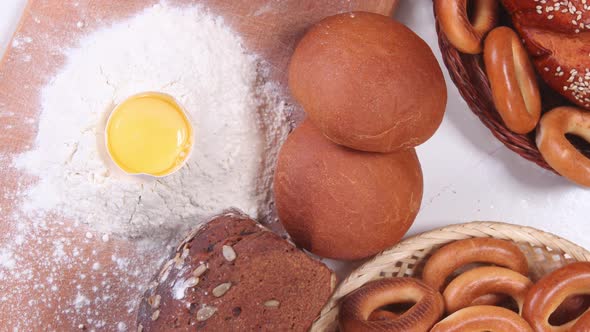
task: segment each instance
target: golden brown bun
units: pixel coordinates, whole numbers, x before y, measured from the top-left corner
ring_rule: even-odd
[[[398,242],[412,224],[419,209],[423,191],[422,171],[414,149],[388,154],[360,152],[337,145],[325,138],[318,129],[307,120],[290,135],[280,151],[274,182],[275,197],[279,218],[296,244],[318,255],[331,258],[352,260],[368,257]]]
[[[426,43],[409,29],[385,16],[363,12],[353,12],[328,17],[311,28],[299,43],[292,57],[289,69],[289,86],[292,93],[314,123],[327,137],[339,144],[362,151],[388,152],[419,145],[432,136],[442,121],[447,99],[446,87],[442,72],[432,52]]]

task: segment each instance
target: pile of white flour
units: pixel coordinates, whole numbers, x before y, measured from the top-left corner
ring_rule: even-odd
[[[16,166],[38,177],[39,181],[24,193],[23,209],[27,215],[42,216],[48,212],[91,225],[96,231],[134,237],[152,238],[181,233],[209,216],[229,207],[237,207],[255,218],[265,218],[270,210],[272,172],[278,148],[288,133],[287,110],[273,85],[265,82],[264,68],[256,57],[246,53],[239,38],[218,19],[197,8],[175,8],[157,4],[134,17],[90,34],[81,40],[77,48],[66,51],[67,63],[42,91],[39,129],[34,149],[15,159]],[[174,175],[158,179],[143,179],[124,174],[109,160],[104,147],[104,133],[105,120],[115,105],[132,95],[143,91],[158,91],[173,95],[190,114],[195,128],[194,151],[186,166]]]
[[[48,52],[63,52],[66,63],[41,91],[38,134],[31,151],[16,156],[0,155],[0,165],[12,165],[32,176],[20,178],[15,188],[4,191],[4,199],[13,201],[16,208],[5,225],[10,232],[0,235],[0,330],[29,331],[134,331],[134,315],[138,301],[147,284],[178,240],[191,228],[229,207],[236,207],[261,220],[270,215],[272,175],[277,153],[289,130],[287,118],[290,109],[281,99],[278,85],[268,81],[265,66],[257,57],[246,52],[239,37],[219,19],[200,7],[175,8],[164,3],[147,8],[134,16],[90,32],[72,49],[59,50],[57,46]],[[115,105],[131,95],[146,91],[160,91],[174,96],[190,114],[195,128],[195,144],[191,159],[178,173],[161,179],[140,178],[123,174],[109,159],[105,150],[103,133],[106,119]],[[35,65],[29,53],[36,40],[20,32],[15,38],[10,60]],[[87,20],[92,20],[93,5],[79,4],[81,8],[72,28],[85,30]],[[18,112],[0,109],[0,116],[19,116]],[[34,119],[18,119],[34,125]],[[46,17],[35,17],[33,22],[41,22]],[[79,6],[78,2],[68,3],[63,6]]]

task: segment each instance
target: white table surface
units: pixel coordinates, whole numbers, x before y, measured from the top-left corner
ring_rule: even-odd
[[[422,209],[409,234],[413,234],[446,225],[476,220],[485,221],[502,221],[531,226],[555,233],[590,249],[590,190],[581,188],[521,158],[498,142],[470,111],[443,68],[448,88],[448,99],[447,112],[442,125],[434,137],[418,149],[424,173],[425,185]],[[442,65],[435,32],[431,0],[402,0],[396,18],[406,24],[428,42]],[[27,0],[0,0],[0,53],[4,52]]]

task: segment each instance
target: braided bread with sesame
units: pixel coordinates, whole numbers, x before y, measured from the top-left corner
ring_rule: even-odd
[[[521,36],[537,70],[542,79],[553,89],[574,103],[586,109],[590,109],[590,1],[584,0],[501,0],[504,6],[511,16],[514,26]]]

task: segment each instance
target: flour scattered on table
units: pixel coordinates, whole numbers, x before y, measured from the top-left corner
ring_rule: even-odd
[[[34,149],[15,160],[17,166],[39,177],[39,181],[26,194],[24,209],[28,214],[50,211],[89,224],[100,232],[113,232],[129,236],[151,236],[184,230],[195,221],[218,212],[232,204],[255,218],[264,218],[270,209],[270,178],[277,150],[287,133],[286,110],[274,87],[263,80],[263,68],[257,58],[245,52],[238,37],[218,19],[205,14],[197,8],[175,9],[159,5],[127,21],[93,33],[82,40],[78,48],[67,51],[67,64],[42,92],[39,130]],[[130,96],[145,91],[157,91],[167,93],[178,99],[192,117],[196,133],[194,151],[188,165],[172,176],[158,179],[138,179],[119,172],[106,155],[103,136],[105,120],[114,106]]]
[[[11,289],[0,297],[0,307],[16,301],[26,293],[28,299],[33,298],[17,329],[28,330],[40,320],[40,312],[53,312],[55,325],[43,327],[49,330],[65,326],[91,331],[97,329],[126,331],[130,326],[111,313],[119,310],[132,315],[145,286],[162,261],[166,246],[176,241],[189,229],[229,206],[236,207],[259,219],[268,219],[272,210],[271,185],[276,155],[289,130],[287,118],[290,108],[280,97],[279,88],[267,80],[267,69],[260,59],[246,52],[239,37],[220,20],[199,7],[176,8],[160,3],[128,19],[97,30],[82,38],[76,47],[64,51],[66,63],[41,91],[39,128],[33,149],[15,158],[13,164],[36,179],[28,186],[28,179],[20,183],[14,200],[20,204],[11,220],[19,231],[0,250],[0,283],[9,282]],[[172,176],[156,179],[130,177],[117,169],[106,154],[103,134],[106,118],[115,105],[131,95],[145,91],[158,91],[174,96],[191,116],[195,129],[194,151],[186,166]],[[35,41],[26,36],[14,39],[13,46],[22,48]],[[122,238],[134,238],[131,248],[119,246]],[[19,307],[7,309],[4,313],[22,313]],[[86,21],[79,20],[75,27],[87,29]],[[22,249],[23,243],[34,248],[28,251]]]

